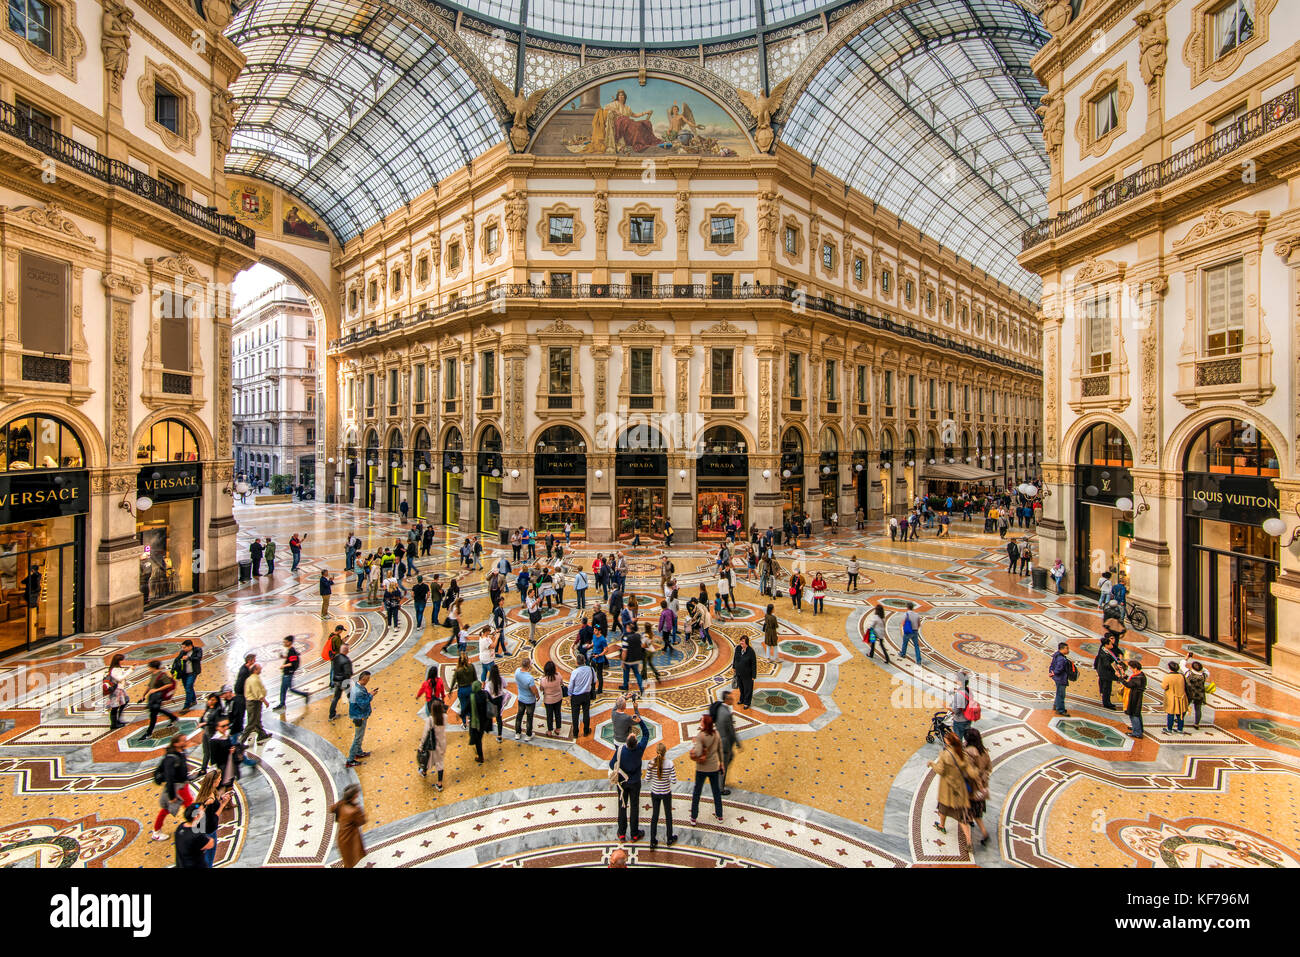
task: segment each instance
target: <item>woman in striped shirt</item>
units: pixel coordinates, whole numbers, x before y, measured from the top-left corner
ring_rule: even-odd
[[[657,744],[654,760],[645,768],[644,777],[651,791],[652,805],[652,816],[650,834],[650,849],[658,848],[657,828],[661,807],[665,817],[667,836],[666,846],[672,846],[677,840],[677,836],[673,833],[672,814],[672,788],[678,781],[674,765],[666,759],[666,746],[661,742]]]

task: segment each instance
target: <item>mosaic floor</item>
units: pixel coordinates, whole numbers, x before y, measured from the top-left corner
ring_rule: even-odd
[[[1100,621],[1093,601],[1032,590],[1028,580],[1008,573],[999,538],[962,524],[948,540],[893,544],[879,527],[811,540],[799,556],[785,549],[779,560],[824,571],[831,586],[823,615],[778,599],[780,660],[763,660],[752,709],[736,711],[743,744],[729,774],[724,821],[689,825],[690,783],[679,785],[674,802],[675,847],[628,845],[634,864],[645,866],[1300,866],[1300,688],[1277,681],[1266,667],[1222,648],[1151,633],[1129,635],[1148,668],[1194,650],[1218,682],[1199,732],[1168,736],[1158,696],[1148,694],[1147,739],[1129,739],[1121,715],[1101,709],[1091,668]],[[593,737],[573,741],[567,719],[559,737],[539,731],[531,741],[487,739],[483,765],[453,722],[442,793],[417,773],[414,754],[424,727],[414,696],[430,663],[450,667],[445,629],[428,625],[419,633],[406,605],[399,630],[384,629],[380,610],[353,586],[336,591],[330,620],[320,618],[316,579],[321,566],[342,570],[342,542],[353,529],[372,547],[392,543],[399,524],[352,508],[309,503],[236,506],[242,550],[253,535],[274,535],[285,559],[291,533],[306,532],[303,564],[216,594],[182,599],[119,631],[82,635],[0,664],[0,866],[151,867],[171,864],[171,843],[148,840],[159,795],[151,777],[165,741],[144,737],[143,710],[132,704],[125,729],[110,733],[99,692],[103,666],[119,651],[133,669],[132,698],[138,698],[146,660],[173,657],[184,637],[204,647],[201,693],[229,682],[246,652],[255,651],[273,674],[282,636],[294,634],[306,665],[295,686],[312,693],[266,721],[274,735],[257,770],[245,770],[218,834],[217,866],[337,866],[333,826],[326,809],[350,782],[361,784],[368,820],[364,866],[599,866],[616,846],[615,803],[603,771],[610,754],[614,679],[592,709]],[[934,829],[937,782],[928,764],[939,751],[924,738],[959,669],[970,671],[985,714],[979,725],[995,762],[986,822],[995,839],[969,848],[950,824],[946,836]],[[663,680],[650,680],[641,709],[686,783],[694,777],[687,744],[710,701],[730,683],[731,647],[742,633],[761,641],[761,596],[737,567],[739,613],[716,627],[718,646],[657,659]],[[369,669],[379,694],[365,740],[372,757],[353,769],[344,767],[353,727],[345,717],[330,722],[322,639],[337,621],[349,626],[356,670]],[[529,650],[526,619],[512,612],[504,676],[525,657],[571,669],[577,622],[570,602],[546,615]],[[1053,715],[1047,662],[1058,640],[1067,640],[1084,673],[1067,698],[1070,718]],[[711,581],[716,544],[671,548],[684,595]],[[891,664],[866,657],[865,610],[877,601],[890,610]],[[631,592],[654,595],[663,548],[628,549]],[[901,607],[912,600],[925,619],[922,664],[899,658]],[[481,623],[489,612],[482,572],[462,578],[466,621]],[[420,570],[456,573],[455,538],[446,537]],[[565,557],[572,570],[610,547],[577,543]],[[852,555],[862,564],[858,591],[847,594],[844,567]],[[200,711],[183,716],[181,731],[192,734]]]

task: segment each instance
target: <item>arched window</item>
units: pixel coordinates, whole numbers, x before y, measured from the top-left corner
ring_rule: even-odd
[[[618,439],[617,446],[617,452],[639,451],[660,452],[666,452],[668,447],[660,431],[647,423],[636,423],[623,430]]]
[[[377,465],[379,450],[379,438],[377,432],[371,428],[366,435],[365,450],[365,463],[368,465]]]
[[[793,453],[794,454],[801,454],[803,450],[802,436],[797,429],[790,428],[783,434],[781,445],[781,450],[783,454]]]
[[[1080,439],[1076,454],[1076,465],[1129,468],[1133,465],[1131,449],[1122,431],[1112,424],[1103,422],[1090,427]]]
[[[446,434],[444,440],[444,450],[451,451],[459,451],[463,450],[463,438],[459,429],[453,426]]]
[[[546,429],[538,438],[535,451],[543,454],[580,452],[585,451],[585,442],[579,432],[570,426],[558,425]]]
[[[869,441],[865,430],[858,428],[853,431],[852,440],[853,446],[852,448],[854,452],[865,452],[869,451]]]
[[[161,420],[153,425],[144,441],[137,447],[136,464],[176,462],[193,462],[199,460],[198,443],[192,431],[182,422],[171,418]]]
[[[822,453],[838,453],[838,441],[835,432],[829,428],[825,428],[821,431],[820,438],[820,447],[819,451]]]
[[[502,440],[500,434],[496,428],[492,426],[488,426],[481,435],[479,441],[479,452],[502,452]]]
[[[50,417],[33,415],[15,419],[3,427],[0,439],[0,471],[40,469],[85,468],[83,447],[75,432],[60,420]]]
[[[710,428],[705,431],[701,439],[698,451],[702,454],[745,454],[747,446],[743,434],[731,426],[719,425]]]
[[[1221,419],[1203,428],[1189,444],[1185,458],[1185,470],[1191,472],[1265,476],[1274,477],[1279,475],[1279,460],[1275,450],[1267,438],[1251,423],[1235,419]]]

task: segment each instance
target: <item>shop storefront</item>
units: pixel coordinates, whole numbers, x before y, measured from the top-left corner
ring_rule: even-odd
[[[199,544],[202,483],[199,462],[181,464],[151,464],[143,466],[137,475],[137,536],[140,546],[140,573],[139,586],[146,608],[198,589],[195,557]]]
[[[429,505],[428,498],[433,466],[432,445],[428,430],[421,428],[416,434],[413,446],[413,501],[411,505],[411,518],[426,521],[429,517]]]
[[[367,435],[364,460],[363,507],[374,511],[376,504],[376,489],[379,477],[379,457],[378,434],[372,429]]]
[[[358,462],[358,451],[355,444],[355,433],[349,437],[348,443],[345,448],[346,482],[344,493],[346,504],[353,504],[356,499],[356,480],[360,472],[360,466]]]
[[[459,529],[461,518],[461,506],[460,499],[463,481],[464,456],[463,451],[463,439],[459,430],[453,427],[446,433],[442,455],[443,491],[443,525]]]
[[[1270,589],[1279,571],[1280,542],[1265,529],[1265,523],[1278,517],[1279,495],[1272,479],[1279,475],[1279,463],[1272,445],[1249,424],[1238,420],[1219,420],[1200,432],[1191,444],[1186,457],[1183,494],[1186,540],[1184,571],[1184,632],[1206,641],[1223,644],[1268,663],[1276,637],[1276,601]]]
[[[83,446],[74,432],[57,419],[33,416],[13,420],[0,430],[0,590],[0,656],[75,633],[83,629],[85,528],[90,496],[89,474],[84,468]]]
[[[870,514],[869,450],[866,432],[860,428],[853,431],[851,458],[850,457],[851,481],[856,505],[865,516]]]
[[[1101,423],[1092,427],[1082,436],[1076,453],[1075,480],[1075,549],[1072,591],[1097,596],[1102,573],[1128,575],[1127,552],[1133,536],[1133,514],[1119,510],[1116,504],[1120,499],[1133,500],[1133,490],[1131,449],[1122,432],[1113,425]]]
[[[480,437],[476,463],[477,501],[477,531],[483,536],[497,536],[500,528],[500,496],[502,491],[504,466],[502,456],[502,444],[499,432],[494,427],[488,426]]]
[[[729,427],[719,426],[709,430],[705,435],[696,464],[696,530],[698,538],[724,537],[730,524],[739,527],[739,537],[744,537],[747,520],[747,498],[749,467],[746,443],[738,431]]]
[[[805,510],[804,460],[802,437],[798,431],[792,428],[787,430],[782,439],[780,466],[783,521],[794,519],[801,520]]]
[[[395,429],[389,435],[387,465],[387,512],[399,512],[403,480],[403,446],[401,433]]]
[[[894,497],[893,490],[894,476],[892,470],[894,463],[892,434],[887,430],[881,432],[879,460],[882,495],[882,509],[885,516],[892,514]]]
[[[818,479],[821,498],[821,517],[824,524],[829,527],[832,515],[838,514],[839,506],[838,498],[841,483],[839,468],[839,444],[835,433],[828,428],[821,431],[818,461]]]
[[[585,453],[585,443],[575,430],[566,426],[555,426],[546,430],[539,439],[536,447],[533,467],[536,505],[535,526],[541,536],[551,531],[560,536],[566,523],[571,524],[573,537],[585,537],[587,525],[587,457]]]

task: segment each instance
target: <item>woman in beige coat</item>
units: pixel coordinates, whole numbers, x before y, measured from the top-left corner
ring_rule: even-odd
[[[336,840],[342,863],[345,868],[352,868],[364,857],[365,851],[362,839],[361,827],[367,820],[358,800],[361,791],[358,784],[350,784],[344,790],[341,800],[329,808],[336,820]]]
[[[944,734],[944,747],[942,753],[930,766],[939,777],[939,791],[937,803],[938,820],[934,825],[937,830],[946,834],[945,820],[950,816],[957,821],[961,835],[965,837],[968,847],[971,842],[970,823],[970,798],[966,779],[976,777],[967,760],[964,745],[952,731]]]
[[[1184,728],[1185,715],[1189,708],[1185,676],[1181,673],[1178,662],[1170,660],[1168,664],[1168,672],[1160,677],[1163,687],[1166,718],[1166,731],[1172,733],[1175,729],[1180,733],[1185,733]]]

